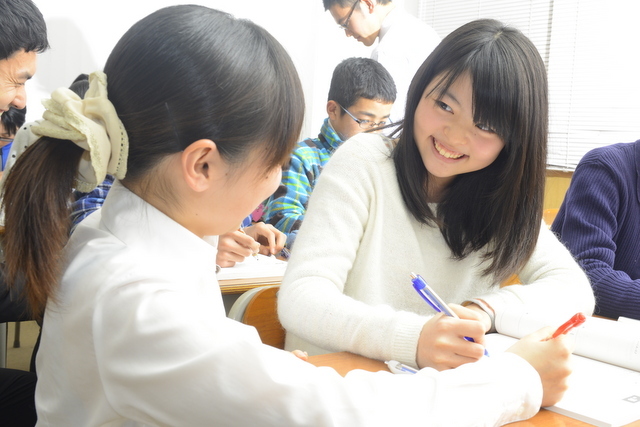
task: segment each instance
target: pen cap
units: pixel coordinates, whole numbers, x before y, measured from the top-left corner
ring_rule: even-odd
[[[411,273],[411,280],[414,287],[417,291],[424,289],[426,284],[424,280],[420,280],[420,277],[414,273]]]

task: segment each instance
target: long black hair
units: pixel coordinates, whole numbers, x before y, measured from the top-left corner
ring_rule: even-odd
[[[545,173],[548,125],[548,93],[545,66],[537,50],[530,40],[519,31],[494,20],[472,21],[449,34],[424,62],[412,80],[407,99],[404,122],[393,157],[404,202],[415,218],[422,223],[439,226],[453,256],[460,260],[474,251],[487,247],[486,258],[490,263],[483,273],[494,274],[498,282],[517,272],[530,257],[535,247],[541,223]],[[448,187],[435,213],[428,206],[429,175],[423,163],[414,139],[414,117],[416,109],[428,85],[437,78],[436,93],[443,93],[462,73],[468,73],[472,82],[474,122],[489,124],[505,144],[497,159],[486,168],[457,176]]]

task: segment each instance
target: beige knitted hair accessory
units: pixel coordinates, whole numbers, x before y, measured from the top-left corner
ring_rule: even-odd
[[[43,115],[44,121],[30,129],[37,135],[60,139],[70,140],[86,151],[81,158],[76,179],[76,190],[88,193],[105,180],[107,172],[119,179],[125,178],[128,153],[128,137],[125,129],[116,112],[114,107],[107,97],[107,75],[99,71],[91,74],[89,78],[90,85],[83,99],[67,88],[60,88],[54,91],[51,98],[43,101],[46,110]]]

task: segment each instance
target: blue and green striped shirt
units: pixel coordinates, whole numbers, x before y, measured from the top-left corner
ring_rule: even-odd
[[[287,247],[291,248],[304,217],[310,195],[323,168],[333,153],[343,142],[331,126],[327,117],[324,122],[318,138],[313,139],[309,138],[299,142],[292,155],[289,167],[284,171],[281,184],[274,194],[267,200],[264,216],[265,222],[271,224],[287,235]]]

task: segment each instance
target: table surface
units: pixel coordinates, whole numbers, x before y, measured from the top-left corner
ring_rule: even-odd
[[[337,372],[343,376],[350,371],[354,369],[361,369],[374,372],[382,370],[389,371],[384,362],[347,352],[339,352],[313,356],[309,357],[308,361],[316,366],[326,366],[334,368]],[[540,426],[549,427],[588,427],[592,425],[543,409],[541,409],[538,414],[528,420],[508,424],[509,427],[513,426],[518,427],[536,427]],[[640,427],[640,420],[627,425],[627,427]]]

